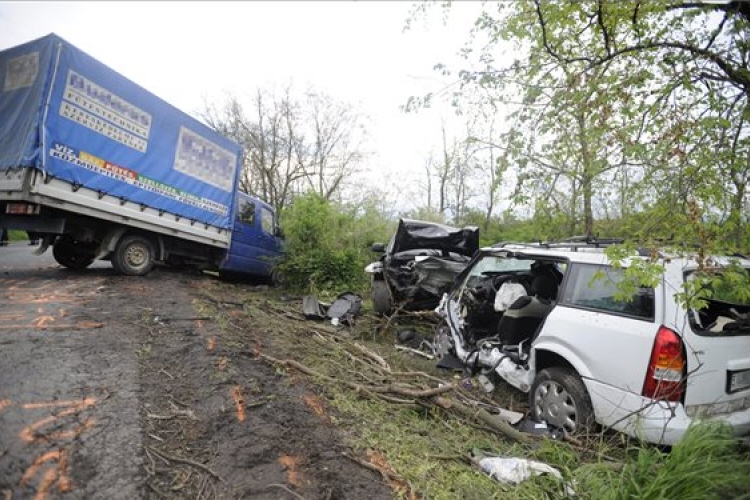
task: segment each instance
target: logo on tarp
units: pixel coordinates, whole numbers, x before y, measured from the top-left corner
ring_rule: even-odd
[[[67,163],[72,164],[131,185],[150,192],[160,195],[196,208],[224,216],[228,216],[228,207],[215,201],[197,196],[142,175],[128,168],[113,164],[92,154],[55,142],[50,149],[49,156]]]
[[[233,183],[236,163],[237,158],[235,154],[220,147],[209,140],[186,128],[181,126],[176,152],[174,169],[225,191],[231,191],[234,187]]]
[[[8,60],[3,90],[6,92],[31,86],[36,79],[39,68],[39,51],[16,57]]]
[[[59,111],[60,115],[93,131],[138,151],[145,152],[148,146],[148,140],[153,116],[74,71],[70,70],[67,77],[66,85]]]

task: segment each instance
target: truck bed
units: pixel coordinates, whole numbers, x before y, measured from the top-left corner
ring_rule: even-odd
[[[0,202],[27,201],[55,210],[62,210],[220,247],[229,245],[236,206],[236,193],[242,154],[240,146],[162,100],[54,34],[0,52]]]

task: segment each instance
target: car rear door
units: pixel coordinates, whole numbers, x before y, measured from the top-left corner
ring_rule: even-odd
[[[617,283],[623,279],[622,270],[604,264],[570,263],[562,294],[548,318],[535,346],[549,348],[562,355],[575,367],[581,376],[633,393],[641,394],[654,339],[658,330],[661,313],[654,299],[654,289],[638,289],[637,295],[632,302],[615,299]]]
[[[686,345],[687,357],[687,381],[684,401],[688,415],[710,417],[750,409],[750,326],[744,323],[745,327],[734,329],[722,325],[726,323],[733,323],[739,327],[743,323],[732,321],[732,315],[729,311],[719,316],[719,322],[715,316],[710,317],[711,324],[699,326],[695,321],[691,322],[688,313],[675,303],[675,312],[671,314],[676,328],[681,331]],[[668,278],[676,281],[690,279],[690,275],[680,268],[679,273],[672,273]],[[741,313],[749,309],[748,304],[737,304],[734,310]]]

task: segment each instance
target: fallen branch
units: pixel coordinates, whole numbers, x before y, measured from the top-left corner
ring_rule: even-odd
[[[278,365],[292,367],[308,375],[336,383],[340,383],[352,388],[355,392],[377,397],[383,399],[382,396],[389,393],[416,399],[427,399],[434,404],[446,410],[454,410],[466,418],[483,423],[493,430],[512,440],[525,444],[532,443],[533,439],[529,436],[520,432],[499,417],[491,414],[484,409],[471,407],[459,402],[439,395],[447,392],[454,391],[457,387],[453,384],[446,384],[430,389],[419,390],[400,387],[392,384],[380,387],[366,386],[352,382],[339,380],[311,369],[294,360],[288,359],[280,360],[261,353],[256,353],[260,357]],[[398,403],[407,404],[412,403],[401,399]]]
[[[389,372],[391,371],[389,364],[379,355],[373,352],[361,345],[357,343],[352,343],[353,347],[370,359],[374,361],[382,368]]]
[[[390,326],[391,322],[400,314],[404,306],[400,304],[393,312],[390,316],[386,316],[386,322],[378,328],[378,332],[381,333],[387,331]]]
[[[175,410],[172,414],[168,415],[162,415],[147,413],[147,418],[157,420],[170,420],[179,417],[184,417],[195,421],[199,420],[195,415],[192,410]]]
[[[533,439],[529,436],[517,430],[500,418],[491,414],[485,410],[480,408],[472,408],[459,402],[443,397],[438,396],[434,400],[435,404],[444,409],[449,410],[454,410],[467,418],[481,422],[493,430],[515,441],[526,444],[532,443]]]
[[[274,488],[278,488],[283,490],[293,496],[299,500],[305,500],[305,498],[287,487],[281,484],[276,483],[272,483],[272,484],[267,485],[267,489]]]
[[[426,358],[430,360],[434,360],[435,356],[406,346],[396,344],[394,345],[395,349],[399,351],[403,351],[418,355]]]
[[[165,459],[175,462],[183,463],[189,465],[196,467],[206,472],[212,476],[219,481],[224,482],[224,480],[215,472],[207,466],[198,462],[185,458],[170,455],[155,448],[148,446],[144,447]]]

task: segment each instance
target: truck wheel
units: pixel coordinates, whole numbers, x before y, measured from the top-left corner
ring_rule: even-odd
[[[152,268],[154,264],[155,252],[152,243],[145,237],[138,235],[128,235],[119,240],[111,259],[112,265],[117,272],[125,275],[136,276],[142,276],[148,273]]]
[[[269,280],[269,284],[275,287],[282,287],[285,283],[283,272],[279,268],[278,266],[274,266],[271,273]]]
[[[388,314],[392,309],[392,302],[389,289],[385,281],[383,280],[373,280],[372,283],[371,296],[374,312],[381,315]]]
[[[586,432],[593,428],[595,421],[591,400],[581,379],[574,371],[563,367],[552,367],[540,371],[536,377],[529,395],[532,418],[537,421],[543,421],[552,427],[562,429],[568,432]]]
[[[92,264],[94,260],[94,255],[77,245],[75,240],[64,238],[60,238],[54,245],[52,251],[54,259],[61,265],[67,268],[77,270],[86,268]]]

